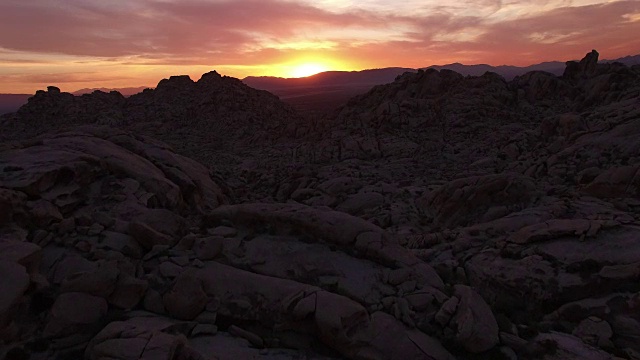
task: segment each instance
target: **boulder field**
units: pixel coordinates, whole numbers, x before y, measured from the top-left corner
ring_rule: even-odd
[[[54,87],[39,92],[17,112],[0,118],[0,359],[219,360],[246,359],[443,359],[640,359],[640,67],[599,63],[595,50],[580,61],[568,62],[563,76],[534,71],[508,81],[493,73],[467,78],[450,70],[427,70],[401,75],[393,83],[377,86],[324,118],[306,118],[269,94],[213,72],[196,82],[184,76],[162,80],[157,88],[126,98],[117,93],[67,94]]]

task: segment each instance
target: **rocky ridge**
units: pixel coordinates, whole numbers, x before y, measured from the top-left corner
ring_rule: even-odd
[[[115,91],[108,93],[97,90],[92,93],[78,96],[62,92],[56,87],[50,86],[47,91],[38,91],[17,113],[5,115],[0,120],[4,130],[0,137],[0,141],[29,138],[56,129],[86,124],[95,124],[115,127],[152,136],[167,141],[183,153],[195,158],[206,159],[212,152],[222,149],[227,150],[271,142],[285,135],[294,135],[299,116],[288,106],[280,102],[277,97],[267,92],[250,88],[237,79],[223,76],[214,71],[203,75],[197,82],[186,76],[174,76],[160,81],[155,89],[148,89],[127,98]],[[202,144],[209,144],[208,153],[202,149]]]
[[[0,299],[0,354],[6,358],[171,359],[311,358],[390,359],[640,359],[639,275],[639,150],[635,136],[640,128],[640,68],[599,63],[595,50],[579,62],[569,62],[563,77],[541,72],[528,73],[508,83],[494,74],[468,78],[447,70],[406,74],[355,99],[330,118],[298,124],[294,133],[261,112],[238,119],[266,119],[267,124],[254,124],[265,136],[253,139],[259,150],[244,142],[227,146],[197,138],[198,124],[231,123],[235,112],[184,112],[184,103],[203,97],[188,78],[173,78],[140,101],[149,107],[125,101],[114,109],[134,109],[112,124],[125,130],[90,126],[31,137],[31,133],[14,131],[0,147],[0,270],[3,280]],[[38,108],[34,100],[13,117],[4,117],[2,127],[35,131],[33,124],[59,125],[98,122],[82,114],[73,119],[72,105],[59,106],[52,88],[39,99],[53,102]],[[207,156],[196,156],[206,167],[177,154],[167,145],[138,134],[153,134],[185,153],[178,140],[142,124],[156,116],[162,126],[184,129]],[[247,91],[246,109],[267,108],[272,98]],[[244,134],[227,130],[231,140]]]

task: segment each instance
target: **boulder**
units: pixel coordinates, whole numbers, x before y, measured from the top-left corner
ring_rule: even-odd
[[[204,292],[202,284],[197,275],[191,272],[184,272],[176,279],[173,288],[167,293],[163,297],[164,306],[169,314],[177,319],[186,320],[192,320],[198,316],[205,308],[208,302],[207,294]]]
[[[529,205],[536,198],[535,184],[533,179],[521,175],[511,174],[497,174],[495,175],[480,176],[458,179],[450,182],[438,189],[427,194],[417,201],[418,205],[428,215],[432,216],[436,224],[445,227],[455,227],[472,223],[482,216],[490,208],[498,206],[508,206],[514,211],[519,210]]]
[[[77,292],[75,293],[65,293],[60,295],[56,300],[51,310],[51,317],[43,331],[45,337],[57,338],[72,335],[77,332],[82,332],[100,329],[100,322],[106,315],[108,308],[108,304],[103,298]]]
[[[167,319],[150,317],[135,317],[124,321],[116,321],[110,323],[90,341],[84,353],[84,358],[92,360],[105,359],[132,360],[136,359],[155,360],[172,360],[176,359],[195,360],[200,360],[204,357],[186,346],[186,339],[182,333],[188,333],[193,326],[183,326],[179,323]]]
[[[129,233],[133,239],[137,241],[141,246],[147,250],[151,250],[155,246],[159,245],[164,246],[172,246],[176,244],[179,239],[170,236],[157,231],[145,223],[139,222],[131,222],[129,225]]]
[[[462,285],[455,285],[454,290],[454,296],[450,300],[446,302],[436,316],[436,320],[441,324],[451,329],[453,334],[453,340],[460,346],[472,353],[481,353],[491,349],[499,343],[499,331],[498,324],[490,308],[481,296],[470,287]]]
[[[3,280],[0,284],[0,326],[4,327],[13,316],[12,308],[20,302],[28,288],[30,283],[29,275],[25,267],[16,263],[3,260],[0,260],[0,276]]]

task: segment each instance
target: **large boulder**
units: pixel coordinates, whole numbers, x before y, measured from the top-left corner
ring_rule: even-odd
[[[427,194],[417,201],[418,205],[426,215],[432,217],[435,224],[444,227],[454,227],[462,225],[469,225],[483,217],[486,219],[486,213],[496,208],[503,207],[510,212],[515,212],[531,204],[537,196],[536,188],[534,180],[525,176],[513,174],[498,174],[492,175],[469,177],[454,180]]]
[[[498,324],[490,308],[480,295],[468,286],[456,285],[453,296],[446,302],[436,316],[438,322],[447,327],[445,334],[450,332],[453,340],[468,351],[472,353],[480,353],[491,349],[499,343],[499,331]]]
[[[98,127],[84,127],[74,132],[45,136],[35,143],[27,143],[0,153],[0,166],[6,169],[22,169],[0,172],[0,180],[5,188],[21,191],[32,197],[50,197],[55,193],[69,197],[57,189],[74,184],[86,187],[93,183],[104,181],[106,173],[116,177],[133,179],[138,185],[133,187],[123,182],[120,189],[108,187],[120,187],[114,184],[106,184],[101,188],[117,199],[132,201],[143,207],[158,207],[178,211],[201,211],[203,206],[213,208],[225,201],[225,196],[219,186],[211,180],[207,169],[191,160],[171,153],[168,147],[157,142],[143,140],[121,131]],[[87,196],[86,191],[73,194],[74,206],[78,208]]]

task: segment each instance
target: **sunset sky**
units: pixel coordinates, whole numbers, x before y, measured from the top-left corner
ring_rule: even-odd
[[[66,92],[86,87],[154,86],[163,77],[187,73],[197,80],[201,74],[215,69],[223,74],[240,78],[250,75],[295,76],[321,70],[354,70],[394,66],[419,67],[450,62],[525,65],[546,61],[578,59],[592,49],[597,49],[605,60],[640,53],[640,1],[570,0],[406,0],[402,1],[372,0],[27,0],[0,0],[0,93],[32,93],[49,85],[56,85]]]

